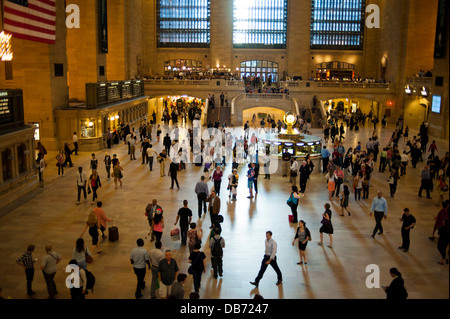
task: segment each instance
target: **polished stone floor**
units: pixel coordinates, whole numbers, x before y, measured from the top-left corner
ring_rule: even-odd
[[[433,199],[419,198],[417,194],[422,163],[415,169],[408,167],[406,176],[399,181],[397,196],[393,199],[389,198],[388,173],[374,172],[370,189],[370,199],[357,202],[351,196],[350,205],[351,217],[338,215],[340,208],[337,199],[332,202],[334,237],[333,249],[327,247],[328,235],[324,239],[324,247],[317,244],[323,205],[329,201],[324,175],[314,174],[308,184],[306,194],[299,205],[299,218],[305,220],[314,240],[309,242],[307,251],[308,265],[298,266],[299,257],[297,245],[291,246],[296,226],[288,223],[289,207],[285,204],[290,192],[289,179],[273,175],[270,181],[260,178],[258,195],[249,201],[244,169],[241,164],[241,177],[237,202],[229,202],[226,190],[221,193],[222,213],[225,218],[222,235],[226,242],[223,279],[215,280],[210,269],[209,248],[204,249],[207,256],[207,272],[203,275],[200,293],[201,298],[247,299],[258,293],[266,298],[307,299],[382,299],[386,296],[382,289],[368,289],[365,284],[367,275],[366,267],[371,264],[378,265],[380,270],[380,285],[390,284],[389,268],[396,267],[402,272],[410,298],[425,299],[449,299],[449,267],[436,264],[440,257],[436,247],[438,243],[429,240],[437,211],[437,194],[432,193]],[[171,249],[181,272],[187,272],[189,251],[187,247],[170,240],[169,234],[183,200],[187,198],[195,219],[204,231],[203,243],[208,236],[209,216],[197,221],[197,206],[194,186],[202,174],[201,168],[190,165],[179,174],[180,190],[170,190],[170,177],[159,177],[159,166],[152,172],[138,161],[129,161],[126,146],[121,144],[109,152],[117,154],[123,163],[124,171],[123,187],[115,189],[113,180],[107,182],[104,166],[100,164],[100,175],[104,186],[98,191],[106,213],[119,228],[120,240],[114,243],[107,241],[101,243],[102,255],[94,255],[95,261],[89,268],[96,276],[95,294],[89,294],[88,299],[133,299],[136,281],[129,258],[130,252],[135,246],[137,238],[146,238],[149,225],[144,215],[144,207],[155,197],[164,209],[166,223],[162,239],[164,249]],[[45,176],[46,187],[43,191],[0,218],[0,285],[3,289],[3,295],[15,299],[27,298],[24,272],[15,262],[30,243],[36,245],[35,257],[42,259],[45,245],[50,244],[64,258],[58,266],[56,281],[60,300],[69,298],[69,292],[65,285],[65,267],[71,258],[73,248],[91,209],[90,200],[76,205],[76,193],[75,168],[67,169],[64,177],[58,177],[54,158],[57,154],[49,153]],[[264,252],[265,233],[269,229],[278,245],[278,264],[283,274],[283,285],[276,286],[276,273],[269,267],[257,290],[249,282],[256,278]],[[389,207],[389,214],[384,222],[385,232],[374,239],[370,237],[375,221],[369,215],[371,202],[378,188],[385,193]],[[417,219],[417,226],[412,230],[410,251],[405,253],[397,248],[401,242],[399,219],[406,206]],[[373,131],[366,127],[357,134],[349,132],[344,144],[346,148],[355,146],[361,140],[363,146]],[[48,297],[42,273],[37,269],[33,285],[38,300]],[[74,164],[89,169],[90,152],[81,152],[79,156],[74,156]],[[386,144],[393,130],[378,128],[382,146]],[[448,142],[438,140],[439,156],[448,151]],[[191,275],[185,284],[186,298],[194,289]],[[149,298],[150,276],[147,272],[144,298]],[[147,238],[145,247],[150,250],[154,246]],[[232,167],[228,164],[224,176],[228,175]],[[105,151],[95,153],[101,160]],[[89,243],[90,238],[86,232],[84,239]],[[160,144],[155,147],[158,151],[163,148]],[[322,135],[319,129],[312,132]]]

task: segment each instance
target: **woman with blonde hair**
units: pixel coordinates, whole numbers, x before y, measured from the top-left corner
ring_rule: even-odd
[[[92,239],[92,250],[93,250],[95,246],[97,250],[97,253],[101,253],[103,251],[100,251],[99,246],[99,234],[98,230],[100,227],[99,220],[98,220],[94,211],[91,211],[86,222],[86,224],[80,236],[80,238],[84,236],[85,230],[89,228],[88,232]]]

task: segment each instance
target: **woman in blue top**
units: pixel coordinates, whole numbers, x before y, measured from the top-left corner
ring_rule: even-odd
[[[298,223],[298,215],[297,210],[299,202],[300,196],[298,193],[298,189],[297,186],[292,186],[292,191],[290,196],[289,205],[290,206],[293,217],[293,219],[292,223]]]

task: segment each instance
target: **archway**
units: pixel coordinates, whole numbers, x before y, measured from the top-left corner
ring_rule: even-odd
[[[257,127],[260,127],[260,122],[263,118],[266,123],[266,128],[267,126],[267,118],[270,114],[270,117],[276,119],[274,120],[278,121],[278,119],[283,119],[284,114],[285,116],[286,111],[283,110],[278,108],[272,107],[256,107],[252,108],[249,108],[244,110],[242,114],[242,123],[246,123],[248,120],[251,126],[252,124],[252,119],[254,114],[256,118],[257,119],[255,123]]]
[[[179,124],[184,124],[186,123],[183,115],[185,115],[187,121],[190,119],[190,114],[192,117],[192,112],[201,112],[202,118],[205,111],[206,106],[206,101],[199,98],[186,95],[171,95],[169,96],[162,96],[149,99],[148,104],[148,116],[149,120],[153,120],[154,122],[159,123],[163,121],[164,110],[167,109],[169,115],[171,115],[172,111],[176,111],[177,115],[177,119]]]

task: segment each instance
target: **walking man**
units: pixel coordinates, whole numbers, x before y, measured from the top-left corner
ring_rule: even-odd
[[[399,248],[399,249],[403,249],[404,253],[409,251],[410,241],[410,230],[415,227],[416,221],[416,220],[414,216],[410,214],[409,208],[404,208],[404,213],[400,219],[400,221],[402,221],[401,233],[402,237],[402,244]]]
[[[83,191],[85,201],[87,199],[86,188],[87,179],[86,174],[81,167],[78,168],[77,181],[78,194],[77,199],[77,204],[80,204],[80,201],[81,191]]]
[[[186,245],[187,239],[187,235],[188,229],[192,219],[192,212],[188,207],[188,201],[184,199],[183,203],[183,207],[179,209],[174,225],[177,225],[178,221],[180,221],[180,223],[181,241],[183,245]]]
[[[214,224],[216,217],[219,215],[220,211],[220,207],[221,203],[220,199],[216,194],[215,190],[211,190],[211,193],[207,200],[209,203],[208,209],[210,214],[211,224],[210,228],[212,228]]]
[[[136,299],[140,298],[143,296],[141,292],[145,287],[145,281],[144,281],[146,273],[146,263],[150,271],[151,267],[147,250],[143,247],[144,245],[144,240],[140,238],[137,241],[137,246],[139,247],[134,248],[131,252],[130,260],[137,278],[137,286],[135,294]]]
[[[321,150],[322,162],[322,171],[323,173],[327,173],[327,169],[329,161],[330,153],[327,149],[326,145],[324,145],[322,151]]]
[[[75,155],[78,155],[78,138],[76,132],[74,132],[73,139],[73,143],[75,148],[74,151]]]
[[[171,258],[171,250],[166,250],[164,259],[160,261],[158,269],[158,274],[160,285],[160,295],[162,299],[166,299],[170,295],[170,291],[171,287],[177,276],[179,269],[176,260]]]
[[[224,276],[223,275],[223,248],[225,248],[225,241],[220,235],[220,231],[217,227],[214,230],[214,235],[215,236],[210,239],[209,246],[211,250],[211,262],[214,274],[214,278],[217,279],[219,274],[220,277]]]
[[[428,166],[429,165],[425,165],[425,166],[421,173],[421,185],[420,187],[418,196],[421,197],[422,197],[422,190],[425,189],[427,196],[428,199],[431,199],[430,194],[430,189],[432,185],[431,182],[432,184],[430,173]]]
[[[277,248],[277,244],[272,238],[272,232],[267,230],[266,234],[265,249],[265,253],[264,257],[262,261],[260,270],[257,276],[254,281],[250,283],[258,288],[259,282],[263,276],[268,266],[271,265],[277,274],[277,279],[276,285],[282,284],[282,274],[277,264],[276,259]]]
[[[156,299],[156,289],[158,281],[158,270],[159,264],[163,259],[164,261],[165,256],[161,249],[162,245],[160,241],[155,243],[155,248],[154,248],[149,251],[149,261],[150,259],[152,278],[151,289],[150,293],[151,299]]]
[[[206,213],[206,200],[208,196],[209,193],[208,186],[205,182],[205,178],[206,177],[202,176],[200,181],[196,184],[195,189],[195,193],[197,194],[198,202],[198,215],[200,219],[202,215],[202,204],[204,209],[203,208],[205,215]]]
[[[371,217],[374,212],[375,216],[376,225],[371,236],[373,238],[374,238],[378,230],[380,236],[383,232],[382,222],[383,216],[385,220],[387,216],[387,202],[384,197],[383,199],[382,192],[378,191],[377,195],[374,199],[372,203],[370,215]]]

